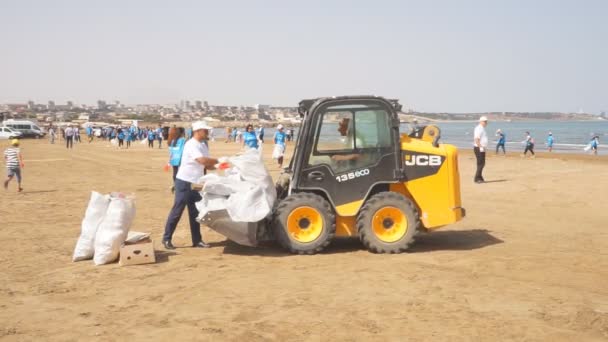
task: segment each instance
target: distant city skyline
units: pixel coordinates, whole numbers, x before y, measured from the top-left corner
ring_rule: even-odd
[[[608,18],[608,1],[594,0],[571,1],[523,0],[401,1],[311,1],[305,2],[257,1],[108,1],[92,3],[72,0],[40,1],[3,0],[0,4],[0,39],[4,47],[0,59],[0,103],[67,103],[94,105],[100,100],[128,104],[179,104],[182,100],[207,101],[211,104],[251,106],[260,103],[282,106],[296,106],[300,99],[323,96],[369,94],[398,98],[406,107],[425,112],[473,113],[478,112],[585,112],[597,114],[608,109]]]

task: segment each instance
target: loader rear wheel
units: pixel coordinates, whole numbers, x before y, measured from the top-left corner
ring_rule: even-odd
[[[278,242],[284,248],[295,254],[314,254],[321,251],[330,244],[335,234],[335,215],[330,204],[322,197],[315,194],[307,193],[296,193],[282,200],[276,208],[273,218],[273,229]]]
[[[398,193],[392,192],[381,192],[371,197],[365,204],[358,215],[357,222],[357,226],[359,237],[362,242],[369,251],[376,253],[401,253],[408,249],[410,245],[414,242],[414,238],[417,232],[417,228],[420,224],[419,217],[416,209],[411,200]]]

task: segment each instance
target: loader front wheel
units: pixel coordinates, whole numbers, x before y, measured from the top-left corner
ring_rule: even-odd
[[[416,209],[411,200],[398,193],[390,192],[381,192],[371,197],[365,204],[358,215],[357,222],[358,236],[367,249],[375,253],[401,253],[408,249],[413,242],[420,222]]]
[[[273,218],[273,229],[278,242],[284,248],[295,254],[314,254],[321,251],[330,244],[335,234],[335,215],[330,204],[322,197],[315,194],[307,193],[296,193],[281,200],[275,211]]]

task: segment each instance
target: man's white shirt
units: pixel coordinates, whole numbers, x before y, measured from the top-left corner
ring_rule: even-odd
[[[484,127],[480,124],[475,128],[474,133],[474,146],[477,147],[483,148],[487,148],[488,142],[488,138]],[[479,139],[479,145],[476,143],[477,139]]]
[[[191,183],[198,183],[199,179],[204,175],[204,166],[195,160],[202,157],[209,157],[209,151],[207,145],[192,138],[185,143],[184,147],[181,162],[176,178]]]

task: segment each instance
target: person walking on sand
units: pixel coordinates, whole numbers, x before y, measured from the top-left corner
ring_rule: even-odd
[[[481,116],[479,122],[474,131],[474,153],[476,157],[476,163],[477,169],[474,178],[474,183],[485,183],[482,173],[485,166],[486,150],[488,142],[488,139],[485,128],[487,125],[488,120],[486,116]]]
[[[74,130],[70,124],[65,130],[65,136],[66,144],[66,148],[70,149],[73,148]]]
[[[257,137],[252,124],[248,124],[245,131],[243,135],[243,146],[249,148],[258,149],[259,145],[258,144],[258,137]]]
[[[149,148],[153,148],[155,138],[155,134],[153,130],[151,129],[149,129],[147,133],[148,145]]]
[[[281,167],[282,169],[284,155],[286,146],[286,135],[283,125],[279,124],[277,127],[277,131],[275,132],[274,139],[275,146],[273,152],[272,158],[277,160],[280,169]]]
[[[591,150],[593,155],[597,155],[598,153],[599,139],[599,135],[595,135],[591,140],[589,143],[589,146]]]
[[[169,164],[172,168],[173,172],[172,176],[173,182],[171,189],[172,192],[174,192],[175,186],[175,181],[178,170],[181,162],[184,146],[186,142],[185,135],[185,131],[178,131],[179,136],[176,137],[169,146]]]
[[[523,143],[525,144],[525,148],[523,156],[527,156],[527,152],[530,151],[533,157],[535,156],[534,149],[534,140],[530,133],[531,132],[526,132],[526,139]]]
[[[226,126],[228,127],[225,127],[225,134],[226,136],[225,143],[229,143],[231,140],[231,135],[232,131],[230,127]]]
[[[87,136],[88,142],[89,143],[91,143],[93,140],[93,130],[92,126],[88,125],[85,129],[85,132]]]
[[[175,183],[175,197],[173,206],[168,216],[162,242],[165,249],[175,249],[172,243],[172,238],[183,212],[186,207],[188,208],[188,213],[193,247],[204,248],[211,247],[203,241],[200,230],[200,225],[196,219],[199,213],[195,204],[202,199],[199,192],[193,188],[193,184],[197,184],[199,180],[204,174],[206,169],[214,169],[219,160],[209,157],[209,150],[207,144],[203,143],[208,139],[209,130],[213,128],[209,126],[204,120],[192,123],[193,137],[185,143],[181,160],[181,164],[177,173]]]
[[[18,186],[18,192],[23,191],[22,185],[22,175],[21,171],[24,167],[23,159],[19,147],[20,144],[18,139],[12,139],[11,142],[11,147],[7,148],[4,152],[4,157],[7,170],[7,178],[4,182],[4,189],[7,190],[10,182],[14,176],[17,180]]]
[[[118,142],[118,147],[122,149],[124,147],[125,131],[123,128],[118,128],[118,136],[117,134]]]
[[[496,147],[496,155],[498,155],[499,149],[500,148],[502,148],[503,154],[504,155],[506,155],[505,146],[506,140],[506,136],[504,132],[503,133],[501,129],[499,129],[496,131],[496,135],[498,138],[497,144]]]
[[[554,143],[554,139],[552,133],[553,132],[549,132],[547,139],[547,142],[548,152],[552,152],[553,145]]]
[[[232,142],[236,142],[237,132],[238,131],[236,127],[233,127],[231,131],[231,140]]]
[[[56,133],[54,127],[51,125],[49,128],[48,132],[49,134],[50,143],[53,144],[55,143],[56,135]]]
[[[163,129],[161,125],[162,124],[159,124],[157,129],[156,130],[155,135],[158,142],[158,148],[161,149],[162,147],[162,142],[164,137],[163,136]]]
[[[264,125],[260,125],[257,132],[258,138],[261,144],[262,143],[263,145],[264,141],[265,130],[263,126]]]
[[[81,143],[80,132],[80,128],[78,125],[74,127],[74,141],[80,143]]]

